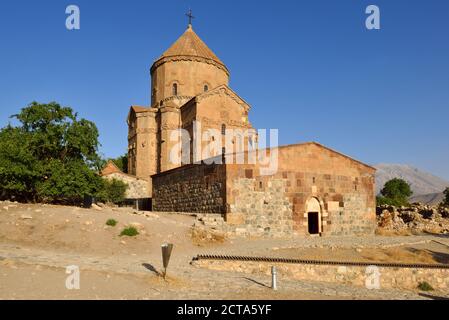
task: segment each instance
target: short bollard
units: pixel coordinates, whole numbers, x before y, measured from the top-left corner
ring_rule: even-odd
[[[277,290],[277,271],[275,266],[273,266],[271,270],[272,272],[272,288],[273,290]]]

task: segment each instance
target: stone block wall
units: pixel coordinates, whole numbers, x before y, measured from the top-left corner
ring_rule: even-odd
[[[314,143],[279,147],[278,170],[270,175],[261,174],[260,164],[188,165],[153,176],[153,209],[159,211],[210,213],[223,213],[227,225],[223,228],[225,232],[231,231],[238,235],[248,236],[290,237],[296,235],[309,235],[309,212],[318,212],[318,233],[322,235],[358,235],[373,234],[376,226],[374,187],[374,169],[357,161]]]
[[[308,212],[319,212],[319,234],[324,235],[356,235],[373,234],[376,226],[374,187],[374,169],[357,161],[315,143],[308,143],[299,145],[287,146],[278,148],[278,158],[277,171],[271,175],[262,175],[260,165],[243,165],[229,164],[226,169],[227,179],[227,196],[228,208],[226,220],[232,223],[247,223],[240,218],[239,208],[241,203],[253,206],[258,204],[258,194],[268,192],[271,182],[282,181],[277,196],[282,198],[291,208],[291,218],[293,222],[293,234],[308,235]],[[253,183],[247,185],[247,192],[240,192],[242,177],[252,179]],[[262,205],[258,211],[261,216],[269,214]],[[287,227],[283,235],[288,236],[292,234]]]
[[[224,213],[226,209],[226,190],[225,167],[222,165],[202,165],[190,165],[170,170],[163,173],[152,176],[153,184],[153,210],[156,211],[210,213]]]
[[[235,197],[235,203],[229,205],[229,217],[233,217],[227,221],[230,225],[235,225],[235,234],[245,236],[260,236],[283,237],[287,235],[291,235],[293,231],[292,208],[292,204],[285,195],[285,182],[281,179],[275,179],[268,181],[266,188],[262,189],[258,189],[256,179],[251,179],[243,178],[233,182],[233,193]]]
[[[334,208],[330,208],[328,219],[328,227],[329,235],[347,236],[352,235],[372,234],[375,232],[376,224],[373,224],[371,219],[367,214],[369,215],[371,208],[365,208],[366,199],[366,195],[354,193],[352,194],[347,194],[343,196],[343,207]]]
[[[128,185],[125,196],[126,199],[142,199],[149,198],[149,181],[142,180],[124,173],[115,172],[104,176],[103,177],[110,180],[114,179],[122,181]]]
[[[333,283],[350,284],[362,287],[366,287],[367,280],[372,283],[368,277],[372,276],[373,272],[372,268],[368,269],[364,266],[297,264],[239,261],[200,260],[193,263],[197,266],[220,271],[233,271],[251,274],[261,274],[270,275],[272,265],[277,267],[279,281],[282,282],[283,277],[300,280],[329,282]],[[447,292],[449,289],[449,269],[402,268],[388,267],[377,267],[381,289],[386,288],[416,290],[420,282],[426,281],[434,288]]]

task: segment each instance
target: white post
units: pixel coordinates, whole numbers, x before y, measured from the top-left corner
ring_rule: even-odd
[[[272,266],[272,289],[276,291],[277,289],[277,271],[275,266]]]

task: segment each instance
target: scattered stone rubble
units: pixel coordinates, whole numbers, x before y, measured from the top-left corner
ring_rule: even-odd
[[[201,241],[212,241],[215,239],[224,239],[232,236],[233,235],[230,229],[226,223],[221,215],[217,214],[197,214],[195,223],[192,228],[192,238],[200,238]]]
[[[420,233],[424,232],[442,234],[449,234],[449,207],[423,205],[419,203],[415,203],[408,207],[381,206],[377,207],[377,220],[379,229],[397,232],[403,232]]]

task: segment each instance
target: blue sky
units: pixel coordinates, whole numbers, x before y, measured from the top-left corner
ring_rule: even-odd
[[[257,128],[279,128],[281,145],[314,140],[372,165],[380,162],[412,164],[449,180],[449,0],[358,1],[354,0],[261,1],[254,0],[236,1],[172,0],[162,1],[138,0],[118,1],[114,0],[32,1],[1,1],[0,14],[0,126],[7,125],[9,116],[34,100],[41,102],[57,101],[78,111],[80,116],[96,122],[101,134],[101,153],[110,158],[126,153],[127,141],[126,117],[130,104],[148,105],[150,97],[149,69],[153,61],[184,32],[187,22],[185,12],[191,7],[195,16],[194,29],[231,71],[231,87],[253,106],[249,119]],[[81,12],[81,31],[68,31],[65,27],[65,7],[70,4],[79,5]],[[365,27],[365,8],[370,4],[378,5],[381,11],[381,30],[368,31]]]

